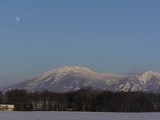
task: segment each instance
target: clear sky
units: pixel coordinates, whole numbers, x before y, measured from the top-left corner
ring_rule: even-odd
[[[109,72],[121,74],[132,72],[142,72],[150,70],[160,71],[160,0],[0,0],[0,80],[7,83],[18,81],[22,81],[36,76],[47,70],[70,65],[84,66],[98,72]]]

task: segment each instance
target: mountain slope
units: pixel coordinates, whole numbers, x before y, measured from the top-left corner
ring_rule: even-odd
[[[145,91],[156,92],[160,92],[160,73],[158,72],[150,71],[145,72],[143,75],[142,75],[138,78],[140,79],[138,79],[143,86],[143,90]]]
[[[98,73],[94,72],[89,69],[84,67],[74,66],[68,66],[64,67],[53,70],[48,71],[42,74],[38,77],[30,80],[25,81],[15,85],[5,88],[5,91],[9,89],[25,89],[30,92],[47,90],[56,92],[60,92],[75,91],[85,87],[91,87],[94,89],[106,90],[115,91],[139,91],[156,92],[160,92],[160,73],[151,71],[146,72],[143,74],[139,76],[134,75],[128,75],[120,76],[109,73]]]
[[[107,85],[109,89],[109,86],[114,83],[116,79],[119,79],[115,75],[108,73],[103,74],[94,72],[88,69],[89,68],[74,66],[66,66],[68,67],[64,67],[53,70],[48,71],[42,74],[38,77],[34,79],[25,81],[10,87],[8,88],[10,89],[14,89],[16,88],[21,89],[25,89],[29,91],[39,91],[46,90],[58,92],[62,92],[73,91],[78,90],[85,87],[92,87],[96,89],[100,89],[105,90]]]

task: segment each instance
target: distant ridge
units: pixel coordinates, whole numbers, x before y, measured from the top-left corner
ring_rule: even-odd
[[[62,92],[75,91],[85,87],[90,87],[94,89],[104,90],[117,91],[144,91],[149,92],[160,93],[160,72],[148,71],[141,75],[127,75],[121,76],[110,73],[97,73],[85,67],[73,66],[67,66],[45,72],[39,76],[33,79],[24,81],[15,85],[10,86],[8,87],[2,88],[2,91],[6,91],[10,89],[25,89],[30,92],[47,90],[55,92]]]

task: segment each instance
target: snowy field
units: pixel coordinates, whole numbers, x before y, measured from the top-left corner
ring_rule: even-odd
[[[160,120],[160,113],[111,113],[95,112],[97,113],[91,112],[0,112],[0,120]]]

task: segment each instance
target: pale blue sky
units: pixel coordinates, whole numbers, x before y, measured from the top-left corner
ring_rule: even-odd
[[[71,65],[84,66],[98,72],[111,72],[121,74],[129,73],[134,71],[139,72],[143,72],[149,70],[153,70],[160,71],[160,0],[0,0],[0,80],[8,80],[9,82],[22,81],[34,77],[47,70],[59,67]],[[15,21],[16,16],[20,17],[20,21]]]

